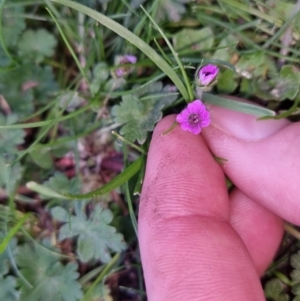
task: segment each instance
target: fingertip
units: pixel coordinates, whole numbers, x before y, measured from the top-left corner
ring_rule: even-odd
[[[235,189],[230,195],[230,223],[242,239],[248,250],[258,274],[260,276],[262,275],[269,265],[274,257],[279,246],[283,235],[283,220],[267,209],[254,201],[237,189]]]
[[[281,119],[277,120],[271,119],[267,119],[261,120],[256,116],[252,114],[248,114],[213,105],[209,105],[209,110],[211,114],[211,127],[204,131],[206,135],[209,135],[212,128],[215,128],[219,130],[224,134],[237,139],[251,141],[259,140],[271,136],[290,124],[290,122],[286,119]],[[233,101],[247,103],[252,103],[247,100],[235,97],[230,97]]]
[[[185,132],[178,126],[166,134],[163,134],[174,124],[175,116],[167,116],[156,126],[150,146],[147,161],[146,172],[141,197],[139,213],[139,242],[149,300],[157,301],[168,300],[219,300],[224,297],[228,300],[263,300],[263,295],[258,278],[246,248],[236,233],[229,224],[229,206],[228,195],[223,172],[220,166],[213,158],[201,136]],[[216,292],[215,287],[216,283],[221,289]],[[199,287],[199,282],[204,284],[204,288]]]
[[[166,133],[174,123],[175,115],[164,117],[157,125],[154,131],[148,154],[146,172],[142,192],[140,211],[141,216],[145,213],[148,217],[154,212],[163,218],[170,218],[178,216],[195,214],[204,215],[213,215],[227,219],[229,218],[227,190],[225,183],[225,178],[221,168],[216,162],[209,151],[201,135],[195,135],[189,132],[185,132],[178,126]],[[199,197],[199,189],[201,189],[203,197]],[[218,188],[217,193],[212,183]],[[212,200],[208,204],[207,197]],[[156,199],[155,203],[152,199]]]
[[[222,167],[224,172],[237,187],[251,198],[282,218],[294,224],[299,225],[300,205],[298,201],[298,196],[300,192],[299,177],[300,162],[299,158],[300,138],[300,124],[282,122],[270,136],[260,139],[255,139],[260,135],[254,134],[254,139],[238,139],[213,126],[204,129],[203,135],[208,146],[213,154],[226,160]],[[249,133],[251,133],[251,123],[249,126]]]

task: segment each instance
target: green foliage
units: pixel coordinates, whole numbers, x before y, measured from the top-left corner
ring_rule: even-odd
[[[222,93],[230,94],[231,93],[238,87],[238,84],[236,79],[236,75],[232,70],[228,69],[225,70],[225,71],[221,73],[218,77],[217,86],[219,92]]]
[[[109,72],[108,67],[106,63],[97,63],[93,68],[93,73],[92,71],[93,77],[90,87],[91,91],[91,92],[93,95],[97,93],[103,84],[105,83],[109,76]]]
[[[23,33],[18,42],[19,53],[23,57],[29,58],[33,60],[37,63],[42,62],[45,57],[49,57],[53,56],[55,48],[57,44],[56,38],[45,29],[39,29],[37,30],[27,30]]]
[[[25,283],[21,281],[18,281],[20,286],[20,301],[29,301],[33,300],[38,301],[75,301],[82,297],[82,293],[80,284],[76,280],[80,274],[77,271],[78,265],[74,262],[70,262],[65,265],[58,261],[58,257],[53,255],[52,253],[37,245],[32,246],[28,244],[18,248],[16,260],[22,274],[31,285],[31,288]]]
[[[36,100],[38,104],[43,104],[48,100],[50,96],[56,92],[57,88],[57,84],[54,79],[52,68],[50,66],[42,67],[33,65],[28,63],[25,63],[12,69],[0,73],[0,88],[1,94],[5,99],[12,110],[20,118],[28,117],[34,110],[34,100]]]
[[[23,144],[24,140],[25,133],[22,129],[18,129],[10,130],[0,129],[0,154],[1,156],[6,155],[11,155],[16,153],[17,151],[17,146]],[[0,113],[0,125],[8,125],[13,124],[18,120],[17,115],[13,114],[12,114],[5,116],[4,115]]]
[[[113,301],[113,300],[110,294],[110,290],[108,287],[101,284],[100,284],[98,285],[97,285],[95,289],[94,289],[90,295],[88,300],[91,301]]]
[[[49,148],[41,147],[43,146],[38,144],[30,153],[30,155],[33,161],[38,165],[43,168],[48,169],[52,167],[53,163],[52,157],[50,152]]]
[[[60,108],[64,108],[66,111],[70,112],[75,111],[76,108],[81,106],[84,102],[84,99],[79,96],[78,93],[75,93],[70,91],[66,91],[66,92],[61,93],[59,100],[60,106]]]
[[[77,177],[73,177],[72,179],[68,179],[65,174],[64,174],[60,172],[56,172],[51,178],[43,183],[44,186],[54,190],[55,191],[64,193],[71,193],[76,194],[80,192],[81,186],[81,182],[79,178]],[[49,207],[52,207],[58,204],[68,209],[72,208],[73,204],[71,202],[67,201],[63,198],[62,199],[58,199],[50,197],[47,195],[41,195],[41,198],[52,202],[49,203]]]
[[[10,130],[0,129],[0,187],[6,189],[7,193],[10,194],[15,190],[17,182],[19,181],[22,175],[23,169],[22,165],[18,161],[14,166],[10,166],[11,163],[18,151],[18,146],[23,144],[24,140],[25,132],[20,129],[16,129]],[[15,123],[17,120],[17,115],[13,114],[10,114],[6,116],[0,113],[0,125],[9,125]]]
[[[15,163],[14,166],[10,165],[11,162],[7,160],[3,157],[0,157],[0,187],[6,190],[6,191],[9,195],[14,192],[18,183],[22,176],[24,169],[20,162]]]
[[[133,141],[137,140],[141,144],[145,142],[147,136],[147,132],[153,130],[155,123],[159,121],[162,117],[162,110],[171,104],[176,100],[177,96],[174,92],[177,90],[170,86],[163,87],[162,82],[157,82],[152,84],[148,85],[146,89],[141,89],[138,93],[123,96],[121,104],[117,105],[112,108],[112,114],[114,117],[115,122],[125,125],[121,128],[120,133],[127,139]]]
[[[0,300],[11,301],[16,301],[20,300],[20,294],[16,289],[16,278],[12,276],[8,276],[4,278],[1,275],[0,277]]]
[[[77,2],[93,8],[97,7],[97,4],[106,4],[112,0],[74,0]]]
[[[221,40],[217,47],[220,48],[216,50],[212,58],[224,61],[230,62],[235,52],[235,48],[237,41],[235,37],[231,34],[230,34]]]
[[[25,23],[24,18],[18,16],[25,13],[24,12],[24,7],[15,5],[13,6],[5,7],[3,11],[2,28],[3,38],[4,42],[7,47],[11,47],[15,45],[19,39],[19,37],[23,31],[26,27]]]
[[[298,251],[298,253],[291,256],[291,266],[295,269],[291,272],[292,284],[292,292],[297,296],[299,296],[300,294],[300,251]]]
[[[212,46],[214,42],[214,36],[212,30],[208,27],[206,27],[200,30],[198,29],[184,29],[175,34],[173,38],[174,47],[176,51],[184,51],[182,52],[191,51],[200,51],[205,49],[206,50],[212,47]]]
[[[285,286],[283,282],[276,278],[271,280],[266,283],[264,291],[267,298],[273,301],[289,301],[289,295],[284,292]]]
[[[251,54],[243,55],[239,60],[235,66],[238,73],[240,73],[243,77],[250,78],[256,78],[262,76],[266,76],[267,73],[274,74],[278,73],[277,72],[274,62],[273,62],[262,52],[258,51]]]
[[[8,249],[4,250],[0,255],[0,276],[2,276],[6,275],[9,271],[9,254]],[[16,247],[16,240],[13,238],[9,243],[10,249],[12,254],[13,254]],[[5,237],[4,233],[2,232],[0,232],[0,242],[2,242]],[[2,298],[1,300],[3,300]]]
[[[285,99],[289,99],[291,100],[295,99],[295,98],[299,92],[300,82],[300,70],[295,67],[291,65],[286,65],[282,67],[280,71],[279,76],[274,79],[275,85],[274,89],[272,91],[272,95],[277,99],[281,101]]]
[[[170,21],[174,22],[178,22],[181,18],[181,17],[186,11],[185,5],[183,4],[190,2],[190,0],[160,0],[159,3],[157,10],[156,20],[159,21],[163,21],[167,18]]]
[[[61,207],[56,207],[52,208],[51,212],[54,218],[66,223],[61,228],[59,232],[59,240],[63,240],[71,237],[78,236],[77,248],[77,252],[80,258],[84,263],[92,259],[99,259],[103,262],[108,262],[111,258],[109,250],[110,249],[116,252],[119,252],[125,249],[126,245],[121,234],[116,233],[116,229],[108,225],[112,220],[113,216],[110,210],[101,208],[98,204],[88,218],[86,213],[77,209],[76,211],[76,215],[68,216],[68,212]]]
[[[52,177],[44,183],[45,186],[61,192],[77,193],[80,191],[81,185],[80,179],[76,177],[69,179],[66,176],[66,175],[60,172],[56,172],[53,177]]]
[[[16,289],[16,278],[6,274],[8,274],[10,266],[9,265],[9,253],[7,248],[3,253],[0,254],[0,300],[11,301],[15,301],[19,300],[19,293]],[[14,254],[14,252],[16,245],[16,240],[12,239],[9,244],[10,248],[11,254]],[[0,241],[1,243],[5,236],[4,233],[0,232]]]
[[[126,260],[132,259],[139,266],[138,250],[135,246],[137,200],[131,195],[137,182],[141,185],[143,176],[142,167],[144,158],[137,159],[137,150],[146,154],[151,131],[164,114],[177,113],[182,109],[181,99],[189,101],[194,97],[191,86],[194,74],[199,64],[213,63],[220,67],[216,89],[210,94],[201,92],[201,99],[208,103],[259,116],[275,116],[269,109],[284,110],[294,101],[296,114],[300,97],[299,52],[297,48],[300,31],[299,15],[295,15],[295,3],[282,0],[253,2],[236,0],[213,1],[169,0],[148,1],[144,0],[115,1],[105,0],[55,0],[51,1],[9,0],[0,2],[2,8],[0,58],[0,125],[17,124],[18,129],[0,129],[0,198],[0,232],[5,230],[6,236],[0,233],[0,246],[5,246],[16,223],[19,208],[24,214],[34,212],[34,217],[27,221],[0,256],[0,300],[11,301],[66,301],[112,301],[109,288],[103,284],[110,272],[124,265],[123,255],[111,257],[111,253],[123,251],[126,247],[122,235],[131,243],[130,256],[125,255]],[[271,301],[300,300],[300,272],[298,254],[292,257],[293,268],[291,286],[271,276],[265,287],[266,297]],[[135,54],[138,60],[131,75],[117,79],[114,72],[119,64],[115,59],[127,54]],[[233,102],[216,93],[227,93],[263,100],[268,108]],[[122,150],[107,137],[118,127],[123,137],[119,138],[125,146]],[[39,245],[46,236],[58,249],[53,252]],[[97,196],[110,192],[110,203],[104,205],[112,210],[105,209]],[[143,293],[129,289],[131,296],[123,299],[142,299]],[[124,157],[135,161],[126,168],[120,152],[125,152]],[[126,183],[125,196],[113,190]],[[81,194],[98,182],[100,187],[87,194]],[[147,13],[160,23],[159,27],[150,19]],[[29,237],[35,241],[34,245],[28,244]],[[45,6],[52,12],[52,16],[45,10]],[[136,289],[142,283],[133,283]],[[18,256],[14,251],[18,243]],[[289,271],[290,267],[285,266],[283,271]],[[33,189],[29,194],[25,187]],[[128,271],[122,270],[122,278]],[[24,153],[20,160],[11,164]],[[101,266],[100,261],[109,263]],[[92,10],[79,4],[88,5]],[[59,25],[60,32],[54,28]],[[58,23],[53,22],[54,15]],[[125,70],[132,70],[128,65]],[[143,145],[135,145],[136,141]]]

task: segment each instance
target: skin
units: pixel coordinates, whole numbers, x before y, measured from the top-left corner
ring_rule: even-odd
[[[300,161],[299,157],[300,141],[300,124],[290,124],[287,120],[256,121],[253,116],[214,107],[209,107],[213,124],[203,129],[201,135],[195,135],[182,131],[179,126],[165,136],[161,134],[174,123],[175,116],[167,116],[156,126],[150,146],[139,214],[139,241],[148,297],[148,301],[183,300],[196,301],[205,300],[256,301],[265,300],[259,278],[270,263],[280,243],[283,233],[283,219],[300,226],[300,204],[298,198],[300,191],[299,179]],[[226,188],[225,173],[237,187],[229,196]],[[227,159],[222,166],[214,160],[212,154]]]

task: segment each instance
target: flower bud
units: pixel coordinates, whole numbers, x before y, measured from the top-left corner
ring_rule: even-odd
[[[200,67],[197,69],[195,81],[196,81],[196,85],[199,87],[204,87],[203,91],[207,90],[211,90],[209,89],[205,89],[205,87],[212,87],[216,82],[217,77],[219,70],[220,69],[216,66],[212,64],[209,64],[202,67]]]
[[[137,57],[133,55],[124,55],[120,56],[117,56],[115,59],[115,64],[116,66],[128,64],[135,64],[137,61]],[[113,71],[113,76],[119,78],[123,77],[129,74],[133,71],[134,68],[130,66],[123,66],[125,67],[120,66],[119,68],[115,69],[114,73]]]

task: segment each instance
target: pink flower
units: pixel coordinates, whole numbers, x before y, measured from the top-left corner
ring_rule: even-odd
[[[176,120],[177,122],[181,124],[181,126],[182,130],[192,132],[190,133],[196,134],[195,135],[200,133],[203,127],[207,127],[210,123],[210,114],[203,103],[199,100],[198,99],[188,104],[187,108],[183,110],[180,114],[177,115]]]
[[[219,71],[218,67],[212,64],[208,64],[208,65],[202,67],[199,72],[198,75],[200,86],[206,86],[212,83],[215,79]]]
[[[120,56],[116,57],[115,64],[116,65],[131,64],[135,64],[137,61],[137,57],[133,55],[122,55],[124,56]],[[122,77],[132,72],[133,68],[131,67],[120,67],[115,70],[115,73],[118,78],[121,77]]]

